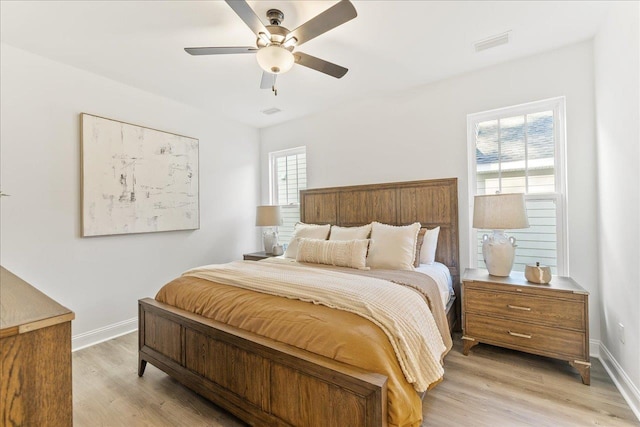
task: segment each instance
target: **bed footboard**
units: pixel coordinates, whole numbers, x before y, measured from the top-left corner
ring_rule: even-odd
[[[378,427],[387,425],[387,376],[373,373],[214,321],[148,298],[139,300],[139,360],[138,373],[142,377],[147,361],[183,384],[252,425],[297,426],[355,426]]]

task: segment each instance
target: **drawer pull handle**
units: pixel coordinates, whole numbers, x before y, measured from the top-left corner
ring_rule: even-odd
[[[518,333],[510,331],[508,331],[508,333],[509,335],[523,338],[531,339],[533,337],[529,334],[530,335]]]
[[[511,309],[526,311],[531,311],[531,308],[529,307],[525,307],[508,304],[507,307]]]

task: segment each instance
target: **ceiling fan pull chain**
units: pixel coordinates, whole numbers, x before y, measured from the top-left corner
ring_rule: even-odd
[[[275,85],[273,85],[272,88],[272,92],[274,92],[274,96],[277,96],[277,89]]]

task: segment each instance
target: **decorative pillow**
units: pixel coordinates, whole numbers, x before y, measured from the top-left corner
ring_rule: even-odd
[[[367,239],[371,231],[371,223],[363,226],[357,227],[341,227],[335,225],[331,226],[331,230],[329,240],[358,240]]]
[[[348,240],[323,240],[302,238],[298,240],[298,246],[296,260],[302,262],[331,265],[361,269],[369,269],[366,265],[366,258],[369,241],[368,239]]]
[[[296,258],[298,243],[298,239],[302,238],[306,238],[326,240],[330,231],[330,224],[323,225],[307,224],[299,222],[294,225],[294,233],[284,254],[285,258]]]
[[[437,246],[440,227],[436,227],[436,228],[429,230],[424,234],[422,246],[420,252],[420,264],[433,264],[435,261],[435,257]]]
[[[367,258],[367,265],[372,268],[385,269],[408,270],[414,270],[413,265],[416,251],[417,237],[421,226],[419,222],[406,226],[395,226],[374,222],[372,224],[371,241]]]

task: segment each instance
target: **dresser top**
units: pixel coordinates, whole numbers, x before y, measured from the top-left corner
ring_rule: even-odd
[[[539,284],[528,282],[524,276],[524,272],[512,271],[508,277],[502,277],[489,275],[487,269],[477,269],[467,268],[464,273],[462,281],[475,281],[496,283],[514,285],[525,287],[557,290],[584,294],[588,295],[588,292],[571,278],[564,276],[553,276],[549,284]]]
[[[73,312],[58,303],[4,268],[0,266],[0,338],[11,336],[50,326],[67,321],[73,320],[75,316]]]

